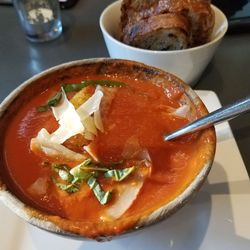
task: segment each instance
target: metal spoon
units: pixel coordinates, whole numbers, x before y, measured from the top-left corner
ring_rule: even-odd
[[[239,115],[247,112],[250,111],[250,96],[241,99],[231,104],[227,105],[212,112],[207,115],[196,120],[188,124],[183,127],[172,132],[168,134],[164,135],[164,141],[167,141],[175,138],[195,131],[204,129],[212,126],[213,125],[226,120],[232,119],[238,116]]]

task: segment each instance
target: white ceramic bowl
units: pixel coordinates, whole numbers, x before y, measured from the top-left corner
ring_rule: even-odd
[[[227,18],[225,16],[217,7],[213,6],[212,7],[215,13],[215,24],[210,42],[203,45],[183,50],[167,51],[159,51],[142,49],[127,45],[118,40],[119,34],[119,26],[121,11],[120,13],[121,1],[117,1],[105,8],[100,17],[100,25],[103,35],[110,57],[138,61],[153,66],[157,67],[173,74],[184,80],[187,84],[194,85],[197,81],[215,53],[215,51],[221,41],[227,30],[228,26]]]

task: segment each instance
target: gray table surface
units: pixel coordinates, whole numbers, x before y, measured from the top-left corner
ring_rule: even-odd
[[[69,61],[86,58],[103,57],[108,57],[108,53],[105,46],[99,26],[99,17],[102,11],[112,0],[81,0],[72,9],[64,10],[62,12],[64,31],[62,35],[59,39],[46,43],[39,44],[31,43],[26,40],[19,24],[13,7],[9,6],[0,6],[0,102],[15,88],[24,81],[34,75],[52,66]],[[215,91],[223,105],[250,94],[250,33],[227,35],[220,46],[211,62],[208,66],[195,88],[201,90],[210,90]],[[250,113],[229,122],[232,129],[243,159],[250,175]]]

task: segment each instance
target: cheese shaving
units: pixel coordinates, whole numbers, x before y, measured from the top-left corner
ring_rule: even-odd
[[[80,162],[84,160],[85,158],[84,156],[69,149],[64,146],[57,143],[53,142],[50,140],[51,136],[46,129],[42,128],[39,132],[36,138],[31,139],[31,144],[30,146],[32,151],[36,152],[37,150],[41,152],[50,157],[56,158],[60,158],[70,161]]]
[[[140,191],[142,186],[143,186],[143,182],[142,181],[135,184],[129,183],[132,185],[121,185],[119,188],[119,196],[116,202],[106,210],[107,213],[111,218],[116,219],[118,218],[127,211],[127,210],[133,203]]]
[[[91,133],[95,135],[97,135],[97,130],[94,122],[94,118],[91,116],[89,116],[85,118],[83,122],[82,120],[82,122],[86,130]]]
[[[92,96],[77,109],[77,112],[81,119],[81,121],[83,121],[89,116],[90,116],[99,109],[102,97],[103,97],[103,95],[102,91],[98,90],[92,95]]]
[[[96,128],[102,132],[104,132],[104,128],[101,116],[101,114],[100,110],[97,110],[94,114],[94,121]]]
[[[95,162],[99,162],[97,155],[94,149],[93,148],[93,143],[92,143],[88,144],[89,145],[83,147],[86,152],[90,155]]]
[[[87,139],[92,138],[89,140],[93,140],[92,136],[90,136],[90,134],[97,135],[97,129],[103,132],[104,131],[100,112],[100,106],[103,95],[102,88],[99,86],[97,86],[94,94],[76,110],[81,119],[82,123],[86,130],[85,133],[85,138]]]
[[[72,103],[69,102],[64,91],[62,90],[62,98],[60,104],[54,107],[52,107],[52,111],[54,115],[60,126],[56,131],[51,134],[51,138],[50,139],[51,141],[56,143],[61,144],[71,137],[84,131],[84,127],[79,116],[74,107]]]

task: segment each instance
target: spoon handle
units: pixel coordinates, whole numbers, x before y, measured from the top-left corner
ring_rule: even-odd
[[[231,104],[227,105],[212,112],[207,115],[196,120],[190,123],[179,129],[168,134],[164,135],[164,141],[167,141],[188,133],[189,133],[206,128],[211,127],[211,126],[220,122],[234,118],[241,114],[245,113],[249,111],[250,111],[250,96],[241,99]]]

